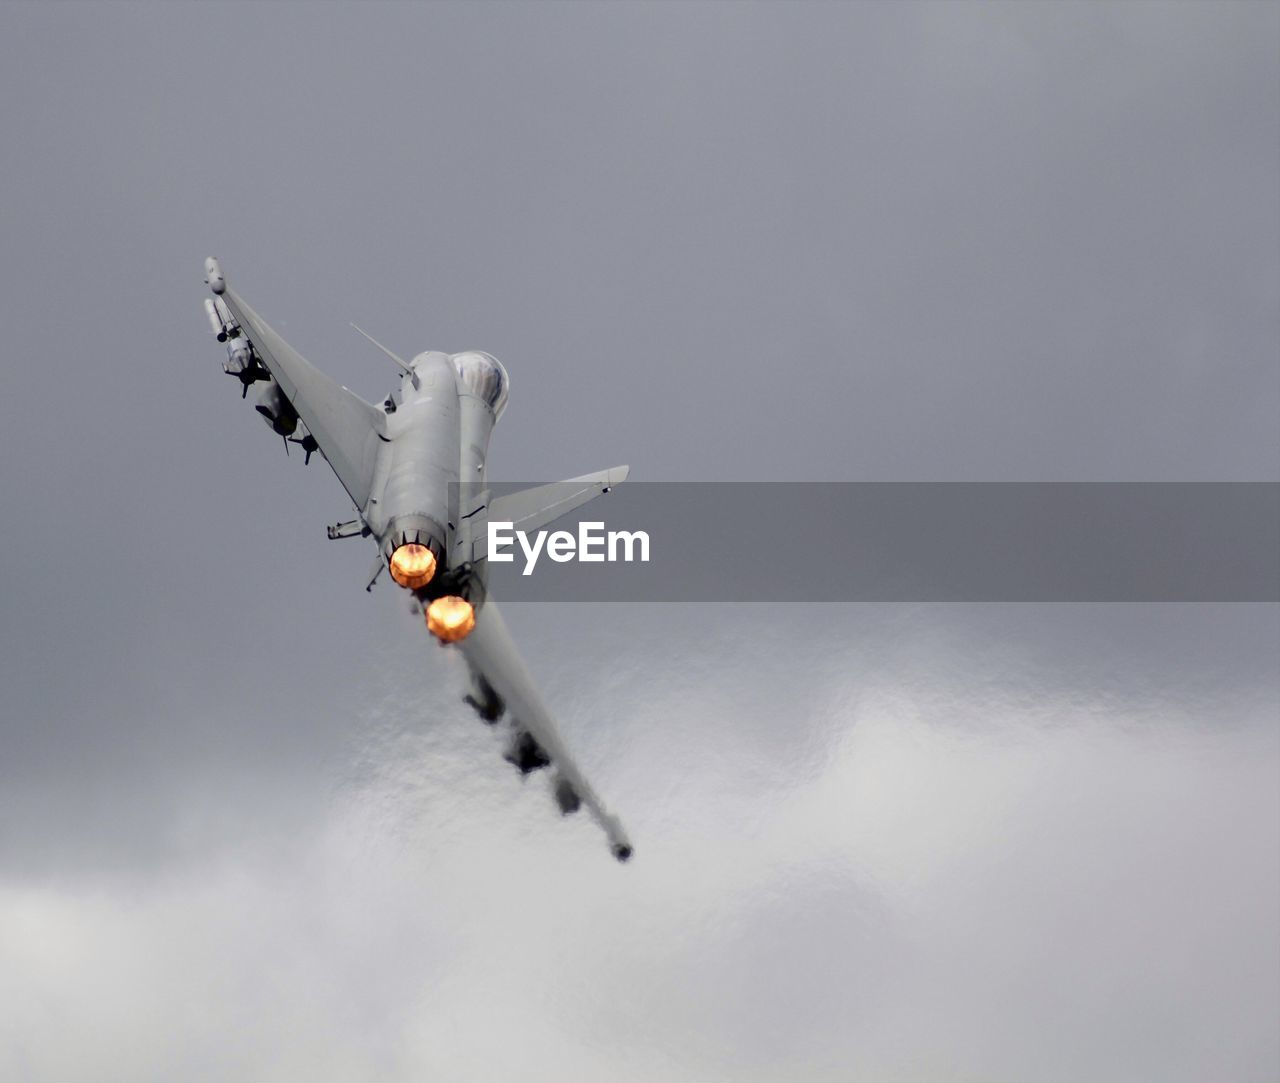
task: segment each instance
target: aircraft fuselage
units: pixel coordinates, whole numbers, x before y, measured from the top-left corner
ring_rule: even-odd
[[[452,592],[468,597],[474,592],[460,577],[472,574],[466,555],[466,520],[475,509],[466,506],[466,492],[479,492],[485,479],[489,440],[506,398],[507,377],[499,361],[475,350],[452,355],[430,350],[415,357],[403,379],[399,400],[386,414],[381,448],[369,501],[362,514],[397,582],[412,588],[424,602]],[[423,584],[398,573],[396,552],[405,546],[424,547],[430,552],[434,570]]]

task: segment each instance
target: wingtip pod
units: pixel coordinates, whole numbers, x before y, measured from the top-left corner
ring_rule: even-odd
[[[226,290],[226,283],[217,258],[212,256],[205,259],[205,280],[215,294],[220,295]]]
[[[617,818],[611,815],[607,815],[601,818],[601,822],[605,829],[608,839],[611,852],[615,859],[621,863],[626,863],[633,856],[633,848],[626,834]]]

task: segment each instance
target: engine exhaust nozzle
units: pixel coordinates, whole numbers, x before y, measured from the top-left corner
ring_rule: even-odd
[[[461,597],[454,595],[447,595],[436,599],[427,607],[426,621],[429,631],[439,639],[442,644],[454,643],[466,638],[473,630],[476,622],[475,611],[471,603]]]
[[[390,574],[397,583],[406,588],[415,590],[426,586],[435,575],[437,564],[436,556],[427,546],[416,543],[409,543],[398,546],[392,554],[389,565]]]
[[[382,540],[383,554],[392,577],[396,583],[407,589],[416,591],[425,587],[435,578],[443,563],[444,545],[444,530],[429,517],[417,514],[394,518]]]

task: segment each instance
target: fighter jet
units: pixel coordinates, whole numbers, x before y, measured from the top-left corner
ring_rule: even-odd
[[[213,293],[204,306],[213,331],[228,351],[224,371],[240,380],[243,399],[253,384],[264,383],[255,407],[275,434],[302,449],[306,463],[316,451],[327,461],[353,503],[357,518],[328,527],[328,538],[372,538],[379,550],[365,589],[371,590],[385,567],[396,584],[412,596],[432,637],[465,657],[472,687],[464,698],[485,723],[507,727],[506,759],[523,775],[549,768],[555,802],[566,816],[584,805],[605,833],[613,856],[625,863],[633,849],[618,818],[610,813],[572,760],[493,600],[487,596],[487,521],[510,521],[520,530],[533,532],[609,490],[628,476],[626,465],[493,498],[486,487],[486,460],[490,436],[507,403],[510,380],[499,360],[482,351],[422,352],[407,362],[365,335],[401,369],[400,390],[378,406],[365,401],[311,365],[291,347],[227,284],[216,257],[205,260],[205,280]]]

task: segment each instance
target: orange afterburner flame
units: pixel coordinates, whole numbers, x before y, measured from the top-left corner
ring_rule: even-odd
[[[390,574],[399,585],[411,589],[417,589],[426,585],[434,576],[437,563],[435,556],[427,546],[417,544],[403,544],[396,549],[390,558]]]
[[[475,612],[473,606],[463,598],[456,596],[444,596],[433,600],[427,610],[426,620],[429,631],[443,643],[457,642],[467,637],[475,627]]]

